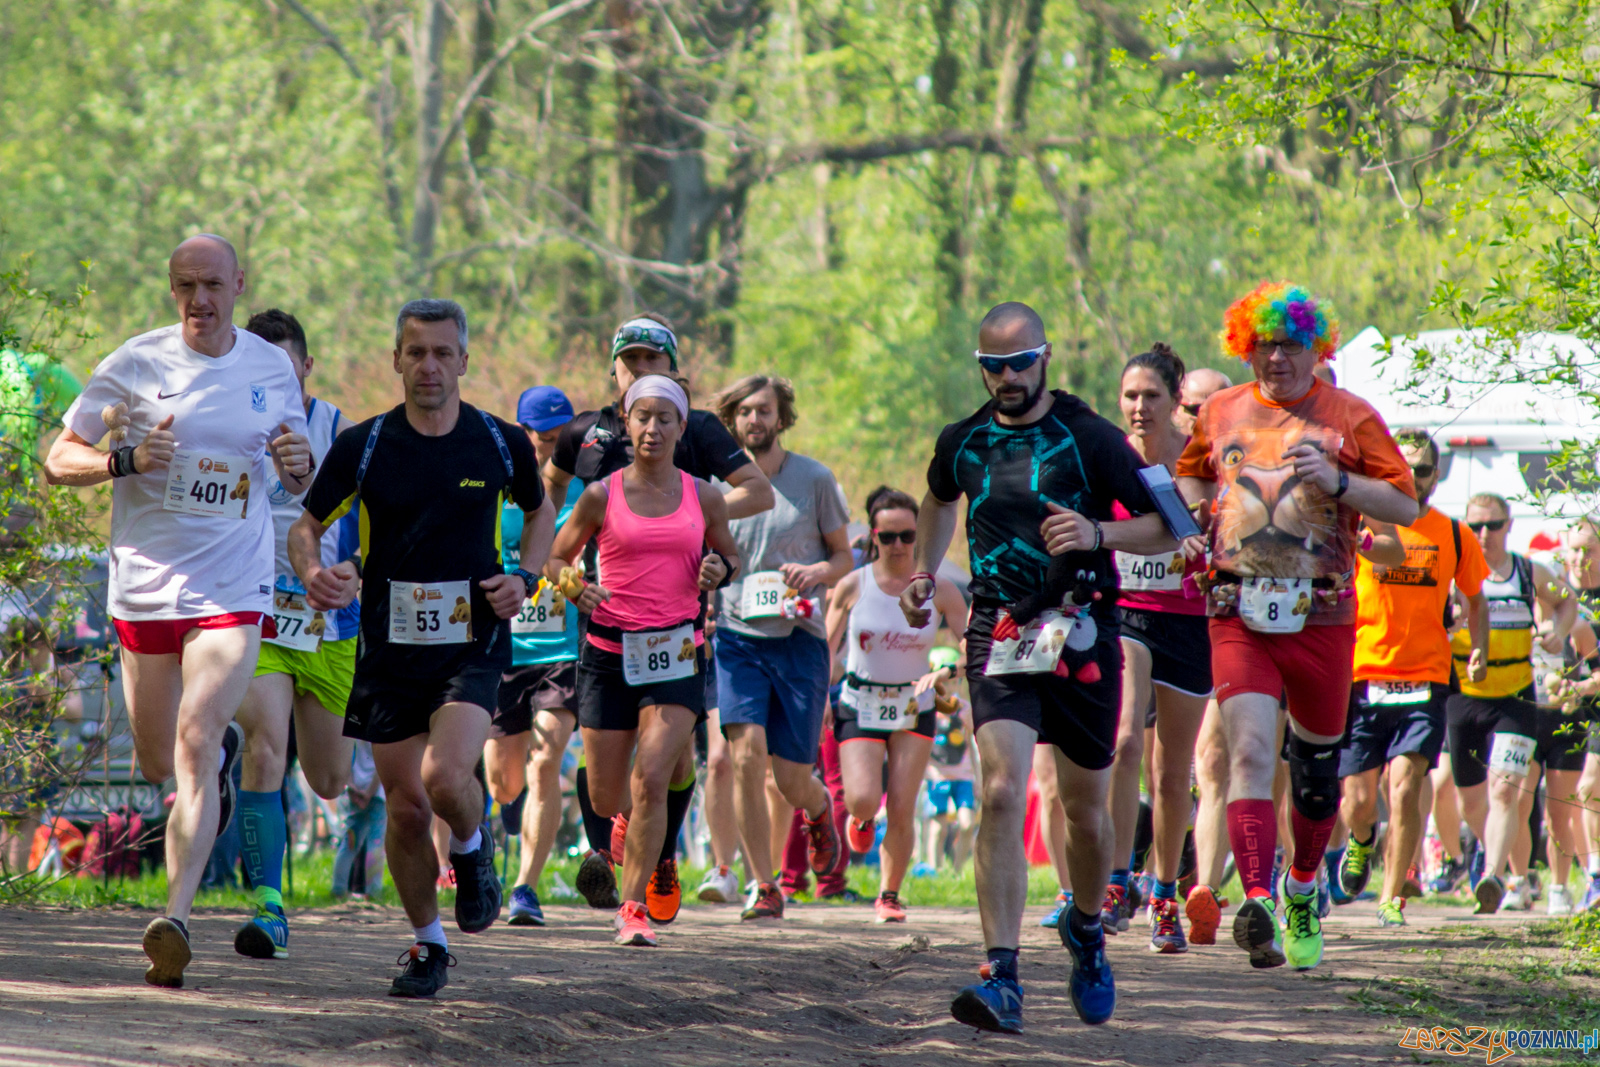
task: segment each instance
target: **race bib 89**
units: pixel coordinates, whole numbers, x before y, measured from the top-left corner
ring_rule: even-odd
[[[624,680],[633,687],[695,676],[698,669],[693,623],[686,623],[671,630],[622,633]]]

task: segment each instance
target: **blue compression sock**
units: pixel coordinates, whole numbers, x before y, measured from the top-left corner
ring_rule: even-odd
[[[287,839],[287,826],[279,791],[259,792],[239,790],[238,805],[242,845],[242,858],[258,902],[276,907],[281,912],[282,873]]]
[[[1177,896],[1177,881],[1165,882],[1157,880],[1154,884],[1154,898],[1160,900],[1175,900]]]
[[[1110,884],[1126,889],[1129,882],[1130,873],[1127,868],[1112,871],[1110,877]]]

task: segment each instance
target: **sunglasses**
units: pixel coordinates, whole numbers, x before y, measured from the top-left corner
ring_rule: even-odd
[[[1278,342],[1264,339],[1260,339],[1254,342],[1254,352],[1260,356],[1269,356],[1276,350],[1280,350],[1287,357],[1301,356],[1306,346],[1299,342],[1291,341]]]
[[[916,534],[915,530],[897,531],[873,531],[880,544],[889,545],[897,542],[908,546],[915,542]]]
[[[1411,469],[1415,477],[1425,479],[1433,476],[1436,470],[1436,465],[1429,463],[1413,465]]]
[[[630,324],[622,327],[615,334],[612,346],[612,354],[613,358],[630,347],[642,346],[654,349],[668,355],[675,367],[678,354],[677,339],[672,331],[663,326],[650,326]]]
[[[1506,527],[1509,519],[1499,519],[1466,524],[1471,531],[1476,534],[1482,532],[1486,529],[1491,532],[1498,532]]]
[[[985,354],[982,350],[973,352],[984,372],[994,375],[999,375],[1006,369],[1020,373],[1033,366],[1049,347],[1048,343],[1035,348],[1004,355]]]

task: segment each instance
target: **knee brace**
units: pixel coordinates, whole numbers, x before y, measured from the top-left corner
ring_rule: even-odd
[[[1306,818],[1316,821],[1336,817],[1341,796],[1338,772],[1339,744],[1319,744],[1307,741],[1290,731],[1288,754],[1291,779],[1291,792],[1294,809]]]

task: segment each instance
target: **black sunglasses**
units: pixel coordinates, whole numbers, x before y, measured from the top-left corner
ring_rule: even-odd
[[[887,531],[873,531],[880,544],[888,545],[898,542],[909,546],[914,543],[916,536],[915,529],[897,532]]]
[[[1435,473],[1436,465],[1429,463],[1414,465],[1411,468],[1415,478],[1426,478],[1430,477]]]
[[[1480,533],[1486,529],[1492,532],[1497,532],[1503,529],[1508,523],[1509,519],[1498,519],[1466,524],[1473,533]]]

